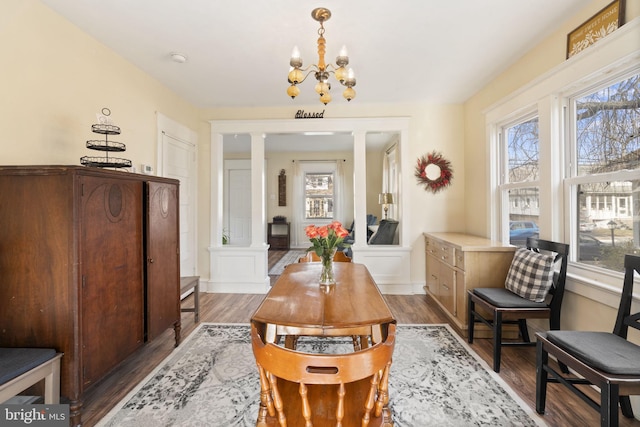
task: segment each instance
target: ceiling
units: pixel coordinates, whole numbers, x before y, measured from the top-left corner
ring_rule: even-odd
[[[591,0],[398,0],[329,0],[309,2],[297,0],[108,0],[40,0],[55,11],[196,106],[203,108],[320,105],[311,80],[303,82],[299,99],[291,100],[286,94],[289,57],[293,46],[298,45],[306,65],[317,62],[316,44],[318,23],[311,18],[311,10],[320,6],[330,8],[333,17],[325,23],[328,62],[334,62],[341,45],[346,45],[357,80],[355,104],[399,103],[460,103],[466,100],[554,30],[576,10],[587,5]],[[332,103],[345,104],[340,84],[334,83]],[[185,54],[189,60],[182,64],[171,61],[171,52]]]

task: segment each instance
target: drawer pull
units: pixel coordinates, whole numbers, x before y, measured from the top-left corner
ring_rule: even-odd
[[[443,283],[442,286],[444,288],[447,290],[449,290],[449,286]]]

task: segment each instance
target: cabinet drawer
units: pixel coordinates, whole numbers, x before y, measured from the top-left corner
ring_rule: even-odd
[[[427,253],[426,258],[426,284],[429,291],[432,295],[437,296],[439,292],[439,277],[440,261],[435,257]]]
[[[440,250],[438,244],[438,242],[432,239],[426,238],[425,239],[425,249],[426,253],[432,255],[437,258],[439,259],[440,257]]]
[[[451,266],[455,265],[454,251],[454,247],[443,243],[439,243],[438,248],[439,257],[441,261]]]
[[[438,298],[443,305],[451,314],[456,315],[455,296],[455,271],[448,265],[441,263],[440,267],[439,282]]]
[[[465,270],[464,252],[461,250],[456,248],[454,254],[454,261],[455,259],[454,265],[461,270]]]

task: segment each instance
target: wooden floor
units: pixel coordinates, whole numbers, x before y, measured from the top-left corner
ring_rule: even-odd
[[[109,376],[85,393],[85,404],[83,416],[83,426],[89,427],[94,425],[140,381],[148,375],[173,349],[173,331],[167,330],[164,335],[158,338],[121,364]],[[263,295],[243,294],[204,294],[200,295],[200,322],[229,323],[248,323],[253,312],[262,300]],[[519,395],[530,408],[535,412],[535,347],[508,347],[502,349],[502,363],[500,375]],[[599,415],[583,402],[558,384],[549,384],[546,413],[543,420],[550,426],[599,426]],[[424,323],[446,323],[446,317],[426,295],[384,295],[399,324]],[[490,366],[492,352],[490,339],[476,339],[472,347]],[[189,335],[195,328],[193,313],[184,312],[182,316],[182,334],[183,338]],[[640,426],[640,421],[627,419],[620,414],[620,426]],[[183,304],[190,307],[192,303],[190,296]],[[270,266],[277,256],[270,256]]]

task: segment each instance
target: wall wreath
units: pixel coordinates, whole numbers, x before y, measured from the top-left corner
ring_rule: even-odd
[[[444,158],[441,153],[434,151],[419,158],[415,169],[415,174],[419,185],[424,185],[425,190],[436,193],[444,189],[450,185],[453,177],[453,172],[450,161]]]

